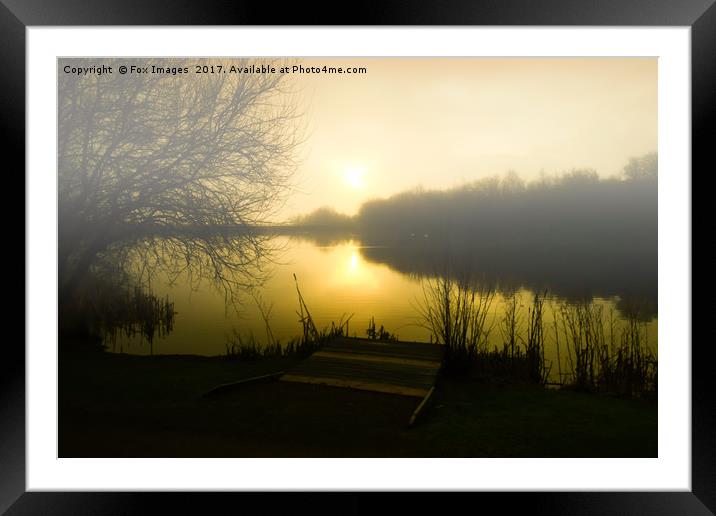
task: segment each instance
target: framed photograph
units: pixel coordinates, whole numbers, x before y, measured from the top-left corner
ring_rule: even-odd
[[[676,6],[634,0],[617,5],[554,1],[537,9],[515,1],[495,8],[458,2],[412,10],[390,1],[380,13],[362,11],[350,24],[327,11],[312,19],[310,11],[274,13],[238,5],[233,13],[189,3],[166,13],[158,6],[10,4],[2,8],[3,112],[7,151],[25,164],[26,236],[26,345],[3,360],[1,508],[11,514],[126,511],[149,500],[137,491],[508,491],[531,492],[499,503],[540,507],[544,513],[708,513],[715,508],[709,346],[692,345],[691,242],[692,170],[704,166],[714,87],[716,9],[707,1]],[[121,491],[110,496],[77,492]]]

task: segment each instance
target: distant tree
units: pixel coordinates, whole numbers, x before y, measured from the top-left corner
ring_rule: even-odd
[[[598,184],[600,180],[598,173],[593,169],[574,169],[565,173],[560,177],[558,179],[557,185],[580,186],[582,187],[592,185]]]
[[[262,237],[248,233],[230,233],[226,228],[262,224],[280,205],[290,188],[300,134],[296,106],[282,73],[194,73],[194,60],[107,59],[91,64],[114,66],[114,73],[80,75],[63,73],[64,66],[87,66],[87,60],[61,60],[58,84],[58,189],[60,295],[72,295],[91,268],[114,271],[144,284],[159,267],[171,275],[186,273],[193,279],[208,278],[221,284],[232,296],[238,287],[253,284],[267,248]],[[120,64],[141,66],[188,67],[189,73],[116,73]],[[246,61],[241,66],[269,64],[266,60]]]
[[[637,158],[631,158],[628,163],[623,169],[623,173],[625,177],[632,180],[641,179],[656,179],[658,174],[658,156],[656,152],[652,152]]]
[[[510,170],[504,176],[501,180],[501,185],[503,193],[508,194],[513,194],[521,192],[525,190],[526,185],[523,179],[520,178],[518,174],[514,171]]]
[[[347,215],[340,213],[329,207],[322,207],[310,213],[295,217],[292,222],[297,225],[306,226],[312,226],[330,228],[344,228],[352,226],[353,222],[353,218]]]

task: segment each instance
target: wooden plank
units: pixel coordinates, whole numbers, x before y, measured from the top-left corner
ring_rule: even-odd
[[[402,367],[389,364],[360,363],[355,361],[338,361],[322,359],[310,359],[294,368],[289,372],[298,372],[305,374],[323,375],[328,374],[332,376],[349,375],[354,377],[362,375],[369,377],[376,377],[395,380],[400,380],[424,383],[432,383],[437,373],[437,368],[428,369],[413,367]]]
[[[285,374],[284,370],[279,372],[253,377],[235,382],[233,382],[222,384],[208,391],[201,396],[203,397],[210,397],[250,383],[278,378]]]
[[[444,353],[444,347],[436,344],[399,342],[383,342],[366,339],[346,338],[339,338],[325,344],[307,359],[296,365],[287,373],[281,377],[282,381],[319,384],[419,397],[424,398],[435,384],[435,380],[442,364]]]
[[[433,382],[433,378],[419,378],[408,376],[399,376],[395,375],[389,376],[372,372],[365,372],[325,370],[317,370],[295,369],[289,373],[306,377],[327,378],[342,379],[354,381],[364,381],[375,383],[383,383],[408,387],[412,387],[424,389],[429,389]]]
[[[434,391],[434,386],[429,389],[429,390],[421,402],[413,413],[409,421],[408,426],[413,426],[415,423],[418,417],[426,406],[428,401],[431,397]]]
[[[399,341],[375,340],[366,338],[354,337],[338,337],[325,344],[333,344],[337,343],[353,345],[362,345],[385,346],[401,347],[413,349],[420,351],[427,351],[444,350],[444,346],[436,343]]]
[[[397,357],[389,355],[377,355],[361,353],[337,352],[331,351],[317,351],[311,356],[319,358],[331,358],[347,360],[352,360],[381,363],[389,363],[412,366],[421,366],[427,368],[439,368],[440,362],[436,360],[431,360]]]
[[[444,350],[444,346],[437,344],[421,342],[391,341],[384,341],[361,338],[339,337],[327,344],[334,344],[332,343],[343,344],[365,346],[387,347],[402,348],[413,350],[417,352],[434,352]]]
[[[333,378],[325,377],[304,376],[295,374],[285,374],[280,381],[284,381],[302,383],[315,384],[379,392],[391,394],[395,394],[418,397],[424,397],[430,389],[402,386],[378,382],[374,382],[362,380]]]
[[[428,376],[405,373],[387,373],[379,371],[348,369],[328,368],[295,368],[289,372],[309,376],[322,376],[354,378],[365,378],[371,380],[378,380],[384,383],[394,383],[406,385],[423,386],[430,386],[434,379],[433,376]]]
[[[344,339],[346,338],[327,343],[321,349],[327,351],[361,353],[384,354],[395,356],[401,356],[407,358],[429,359],[442,360],[444,353],[444,347],[440,345],[421,343],[381,342],[359,339]]]
[[[430,354],[425,354],[403,353],[397,350],[385,349],[379,349],[351,348],[343,347],[339,348],[328,346],[326,346],[321,349],[326,352],[335,353],[342,353],[380,357],[389,357],[400,358],[408,360],[442,361],[443,357]]]
[[[327,366],[334,365],[338,367],[345,367],[363,369],[371,369],[385,371],[413,371],[425,374],[434,374],[440,367],[440,362],[430,361],[425,360],[418,364],[414,363],[405,363],[405,360],[400,358],[391,360],[389,356],[387,360],[382,357],[375,358],[370,356],[366,357],[354,354],[348,358],[331,355],[322,355],[314,354],[304,363],[308,365],[323,364]]]

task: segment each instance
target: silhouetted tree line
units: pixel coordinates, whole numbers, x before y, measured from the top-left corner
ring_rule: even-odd
[[[309,227],[333,229],[333,228],[350,229],[354,228],[356,222],[355,218],[338,212],[334,209],[329,207],[322,207],[308,214],[297,216],[291,222],[295,225]]]
[[[545,176],[528,184],[514,173],[484,179],[445,191],[418,189],[365,203],[352,221],[363,243],[377,245],[360,250],[367,259],[386,264],[402,272],[422,276],[434,276],[445,270],[476,273],[506,288],[525,287],[537,290],[548,288],[556,295],[578,298],[618,295],[625,300],[638,299],[652,305],[655,311],[657,289],[657,154],[653,153],[630,161],[618,177],[601,179],[594,170],[576,170],[554,177]]]

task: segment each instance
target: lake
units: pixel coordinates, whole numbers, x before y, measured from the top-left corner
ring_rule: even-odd
[[[267,267],[269,277],[254,297],[248,293],[242,296],[237,306],[226,306],[224,292],[205,282],[193,291],[181,277],[171,286],[160,277],[153,282],[153,292],[160,296],[168,296],[177,311],[172,333],[154,340],[152,352],[157,354],[225,355],[227,342],[236,332],[246,339],[251,335],[261,344],[267,342],[266,328],[259,305],[268,313],[269,325],[274,337],[284,343],[301,334],[302,329],[297,312],[299,306],[294,273],[306,303],[319,329],[350,318],[348,334],[365,338],[370,319],[374,317],[377,328],[382,326],[403,341],[430,341],[431,333],[424,325],[419,314],[424,302],[424,274],[418,273],[425,258],[420,250],[429,240],[428,236],[419,234],[420,246],[379,244],[369,245],[357,238],[301,238],[294,236],[275,236],[272,243],[282,250]],[[554,364],[552,378],[557,372],[557,349],[554,336],[553,311],[564,300],[572,297],[576,285],[555,284],[545,286],[549,293],[545,309],[546,358]],[[500,323],[505,307],[503,295],[498,292],[492,303],[488,323],[493,326],[488,340],[491,346],[503,347]],[[139,338],[118,337],[111,347],[112,351],[148,355],[151,346]],[[510,281],[497,277],[496,282],[516,288],[522,304],[523,326],[535,289],[520,283],[513,275]],[[592,302],[603,305],[607,320],[610,313],[618,325],[621,320],[619,294],[608,295],[591,295]],[[651,313],[645,319],[644,326],[650,348],[656,352],[658,323],[657,314]],[[560,353],[562,364],[566,359],[563,335]],[[586,270],[585,277],[589,281],[592,277]]]

